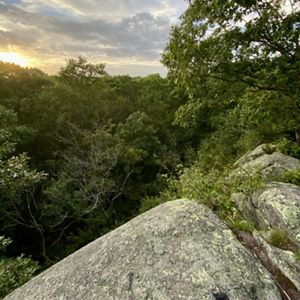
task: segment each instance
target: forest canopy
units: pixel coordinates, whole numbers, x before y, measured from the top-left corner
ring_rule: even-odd
[[[69,59],[57,75],[48,75],[37,69],[25,68],[0,61],[0,234],[1,238],[0,268],[7,271],[8,262],[18,268],[25,279],[5,287],[6,292],[27,280],[37,269],[37,261],[41,269],[54,263],[84,245],[127,221],[142,211],[179,194],[180,179],[187,183],[187,178],[217,173],[222,171],[240,155],[262,143],[279,141],[291,149],[296,149],[300,143],[300,9],[297,1],[292,1],[288,10],[285,6],[286,1],[253,0],[247,1],[193,0],[189,5],[179,24],[173,27],[162,60],[169,72],[166,79],[155,73],[146,77],[110,76],[105,69],[105,63],[93,64],[83,57]],[[14,258],[28,256],[22,265],[15,264]]]

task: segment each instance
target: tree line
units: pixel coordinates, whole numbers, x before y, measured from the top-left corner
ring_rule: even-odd
[[[84,245],[160,202],[176,196],[177,187],[172,184],[181,178],[182,174],[210,174],[221,171],[246,151],[262,143],[284,141],[286,148],[300,156],[297,146],[300,142],[300,49],[299,45],[300,27],[300,9],[297,1],[290,1],[287,9],[285,1],[252,0],[248,1],[193,0],[178,25],[172,28],[169,41],[161,59],[168,69],[167,79],[155,74],[146,77],[108,76],[104,64],[91,64],[84,58],[70,59],[57,75],[50,76],[37,69],[24,68],[0,61],[0,229],[2,258],[0,267],[11,277],[6,267],[10,262],[27,280],[38,267],[33,261],[20,260],[19,266],[13,258],[23,253],[39,263],[40,269],[54,263]],[[7,291],[21,283],[15,279]]]

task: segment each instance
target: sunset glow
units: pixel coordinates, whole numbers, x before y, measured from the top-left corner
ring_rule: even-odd
[[[27,63],[26,59],[19,55],[15,53],[4,52],[0,52],[0,61],[5,62],[11,63],[19,65],[23,67],[27,67],[28,65],[28,61]]]
[[[108,74],[119,74],[137,76],[144,76],[154,73],[159,73],[165,77],[167,71],[160,61],[162,52],[166,46],[170,29],[180,21],[180,16],[187,8],[189,2],[182,0],[132,0],[128,1],[112,0],[103,1],[95,0],[82,1],[56,0],[47,1],[35,0],[0,0],[0,60],[13,62],[22,66],[37,68],[49,74],[56,74],[68,59],[82,56],[88,59],[92,64],[105,63]]]

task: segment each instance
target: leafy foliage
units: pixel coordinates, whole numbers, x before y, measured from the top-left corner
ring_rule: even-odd
[[[189,1],[189,6],[182,18],[182,22],[172,29],[170,40],[163,55],[163,61],[169,70],[168,76],[174,83],[177,89],[183,91],[188,97],[186,103],[180,107],[177,113],[177,121],[181,126],[190,127],[195,127],[203,132],[203,153],[211,152],[211,157],[217,157],[217,161],[226,156],[228,163],[246,150],[264,142],[272,142],[286,133],[299,141],[299,98],[299,69],[300,65],[299,56],[299,12],[296,1],[290,1],[291,11],[282,8],[286,1],[220,1],[216,0],[210,1]],[[206,145],[217,145],[217,150],[213,146],[210,151]]]
[[[20,136],[19,132],[21,132],[18,127],[16,114],[0,105],[0,110],[2,117],[0,122],[0,126],[2,142],[2,146],[0,152],[0,172],[1,176],[0,183],[0,208],[1,212],[0,223],[2,228],[7,228],[6,234],[12,232],[8,229],[14,226],[22,225],[31,228],[37,227],[36,219],[32,213],[31,206],[32,199],[31,196],[32,190],[35,186],[46,178],[46,174],[43,172],[39,172],[30,168],[28,156],[24,153],[13,155],[16,149],[16,145]]]
[[[252,233],[254,230],[255,229],[253,225],[251,224],[246,220],[237,220],[239,221],[235,221],[230,224],[233,229],[235,230],[239,230]]]
[[[300,168],[295,169],[291,170],[285,172],[283,175],[276,179],[279,181],[280,181],[293,184],[298,185],[300,186]]]
[[[277,146],[278,150],[284,154],[300,159],[300,146],[294,142],[285,138],[281,138],[277,144]]]
[[[82,246],[137,214],[142,198],[155,195],[167,185],[162,175],[174,171],[177,165],[187,160],[196,145],[189,142],[190,134],[186,134],[184,130],[173,124],[174,114],[181,102],[177,95],[172,95],[170,83],[156,74],[144,78],[124,76],[111,77],[106,73],[104,64],[92,65],[83,57],[76,59],[70,59],[57,76],[50,77],[37,70],[25,69],[9,64],[2,64],[0,83],[1,88],[0,107],[0,137],[1,141],[0,158],[0,171],[2,175],[0,183],[1,211],[1,234],[11,236],[15,241],[9,249],[14,254],[27,253],[45,264],[50,264]],[[16,81],[23,87],[23,80],[27,87],[22,93],[14,92]]]
[[[227,221],[230,226],[242,229],[244,221],[235,206],[232,199],[232,195],[238,193],[249,196],[256,190],[264,187],[266,183],[267,179],[263,177],[260,173],[245,175],[237,174],[233,168],[213,169],[208,172],[202,167],[201,158],[191,166],[183,169],[178,173],[178,178],[169,178],[168,183],[168,188],[162,192],[159,196],[153,197],[148,197],[143,199],[142,208],[142,212],[158,204],[174,199],[185,198],[194,200],[209,207],[223,219]],[[244,229],[249,230],[252,228],[250,224],[245,224]]]
[[[94,82],[100,77],[108,74],[105,71],[105,64],[99,64],[95,65],[88,63],[87,59],[83,57],[79,57],[78,59],[68,59],[66,67],[62,68],[59,73],[59,77],[68,84],[80,85],[85,84],[91,85]]]
[[[0,297],[1,299],[9,293],[26,282],[33,277],[33,276],[39,268],[39,265],[34,261],[29,258],[27,258],[22,255],[16,258],[10,258],[3,255],[3,252],[8,245],[12,243],[11,239],[5,238],[2,236],[0,236]]]

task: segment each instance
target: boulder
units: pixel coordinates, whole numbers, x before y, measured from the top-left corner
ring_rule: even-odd
[[[242,194],[237,194],[233,195],[233,199],[238,209],[245,218],[250,222],[254,224],[257,228],[266,230],[271,229],[281,229],[287,232],[291,238],[300,243],[300,187],[295,185],[286,183],[275,182],[267,185],[266,188],[256,191],[249,197]]]
[[[264,144],[259,146],[252,151],[246,154],[239,159],[233,166],[237,169],[232,173],[237,174],[246,175],[248,174],[259,173],[266,176],[281,176],[284,172],[298,168],[300,168],[300,162],[298,159],[288,156],[276,151],[276,146],[267,144]]]
[[[254,233],[254,237],[257,241],[266,251],[268,256],[272,262],[272,264],[278,268],[284,276],[290,280],[298,291],[300,292],[300,261],[296,259],[294,253],[290,251],[280,249],[272,246],[268,244],[260,233],[256,231]]]
[[[296,260],[295,254],[300,248],[300,187],[292,184],[277,182],[270,182],[273,179],[277,180],[284,172],[298,168],[300,168],[300,161],[294,158],[285,155],[276,151],[276,146],[264,144],[258,147],[241,158],[234,164],[235,169],[230,176],[244,177],[256,174],[262,175],[263,182],[268,182],[265,186],[247,194],[239,193],[231,195],[235,203],[238,210],[248,222],[253,224],[260,232],[255,231],[253,235],[255,247],[249,248],[255,256],[259,257],[260,261],[274,276],[281,287],[290,297],[289,299],[300,299],[300,262]],[[260,248],[260,256],[254,251]],[[274,247],[274,245],[285,248],[285,250]]]
[[[224,223],[212,212],[207,208],[192,201],[182,200],[178,200],[165,203],[137,217],[126,224],[98,239],[51,267],[5,298],[9,300],[73,299],[140,300],[144,299],[163,300],[175,300],[180,299],[189,300],[212,300],[216,299],[245,300],[280,300],[281,296],[271,276],[255,257],[239,243],[233,234]]]

